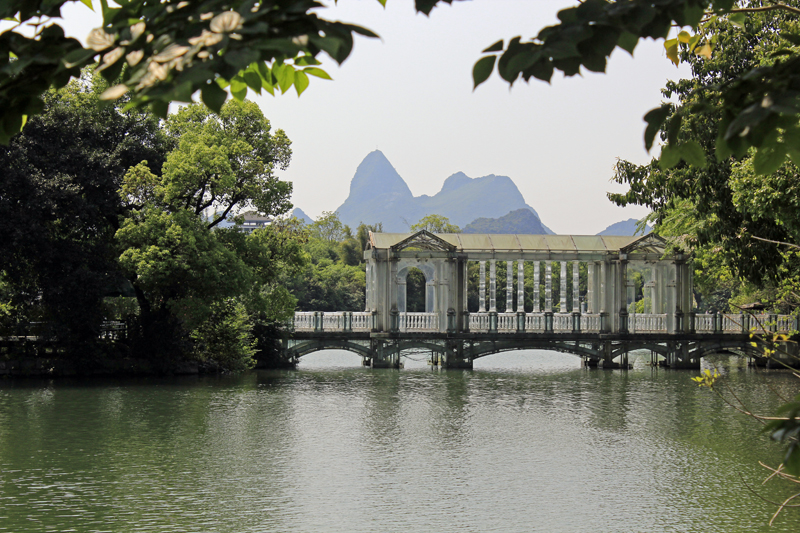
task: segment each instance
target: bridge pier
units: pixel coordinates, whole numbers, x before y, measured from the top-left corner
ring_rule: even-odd
[[[473,361],[466,352],[463,341],[447,340],[445,347],[444,356],[440,361],[440,366],[444,369],[473,369]]]

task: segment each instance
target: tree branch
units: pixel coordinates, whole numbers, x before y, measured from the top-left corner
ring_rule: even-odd
[[[755,236],[751,236],[751,238],[761,241],[776,244],[788,246],[796,249],[800,249],[800,246],[790,243],[779,241],[772,240],[759,237]]]

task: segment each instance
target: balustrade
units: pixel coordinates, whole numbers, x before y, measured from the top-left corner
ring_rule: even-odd
[[[498,327],[497,325],[498,332],[507,333],[517,332],[517,319],[516,314],[505,313],[503,314],[498,314]]]
[[[344,312],[325,312],[322,317],[322,327],[324,331],[343,331],[345,328],[345,321]]]
[[[582,314],[580,318],[580,326],[582,332],[599,332],[601,329],[601,314]]]
[[[408,312],[399,314],[399,329],[404,332],[413,331],[439,331],[439,325],[438,314],[434,313],[414,313]]]
[[[479,312],[477,313],[470,313],[469,318],[469,328],[471,332],[489,332],[489,313],[485,312]]]
[[[372,312],[352,312],[352,322],[351,327],[353,331],[371,331],[374,327],[374,316]]]
[[[314,312],[295,312],[294,317],[294,329],[297,331],[314,331]]]
[[[629,316],[629,327],[631,333],[664,332],[667,331],[667,314],[633,314]]]
[[[525,317],[525,332],[536,331],[545,331],[545,313],[528,313]]]
[[[567,313],[557,313],[553,315],[553,331],[560,331],[562,332],[567,331],[571,332],[573,328],[572,325],[572,315]]]

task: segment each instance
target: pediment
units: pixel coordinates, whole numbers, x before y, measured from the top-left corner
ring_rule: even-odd
[[[456,247],[432,233],[422,230],[397,243],[391,247],[391,251],[398,252],[409,248],[432,251],[456,252]]]
[[[657,235],[650,233],[632,242],[628,245],[620,249],[620,253],[650,253],[664,254],[668,246],[667,240]]]

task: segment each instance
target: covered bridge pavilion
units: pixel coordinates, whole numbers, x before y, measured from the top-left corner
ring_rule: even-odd
[[[610,236],[482,234],[434,234],[423,230],[415,233],[371,233],[364,255],[366,262],[366,311],[373,313],[373,332],[434,331],[452,333],[507,331],[594,331],[602,333],[622,333],[645,331],[672,333],[689,332],[693,324],[689,318],[692,308],[692,272],[687,256],[681,253],[667,254],[667,242],[655,235],[630,237]],[[411,314],[407,309],[407,277],[411,268],[418,268],[425,276],[425,312]],[[631,271],[635,268],[645,277],[644,290],[649,302],[648,308],[631,318],[629,307],[635,296]],[[471,260],[479,263],[478,310],[468,310],[468,267]],[[497,261],[505,262],[506,302],[504,313],[497,313]],[[553,270],[559,271],[559,301],[554,303]],[[532,263],[533,284],[525,284],[525,262]],[[585,288],[581,290],[580,270],[586,270]],[[571,262],[572,280],[567,279]],[[571,299],[566,298],[571,283]],[[534,302],[526,309],[525,301]]]

